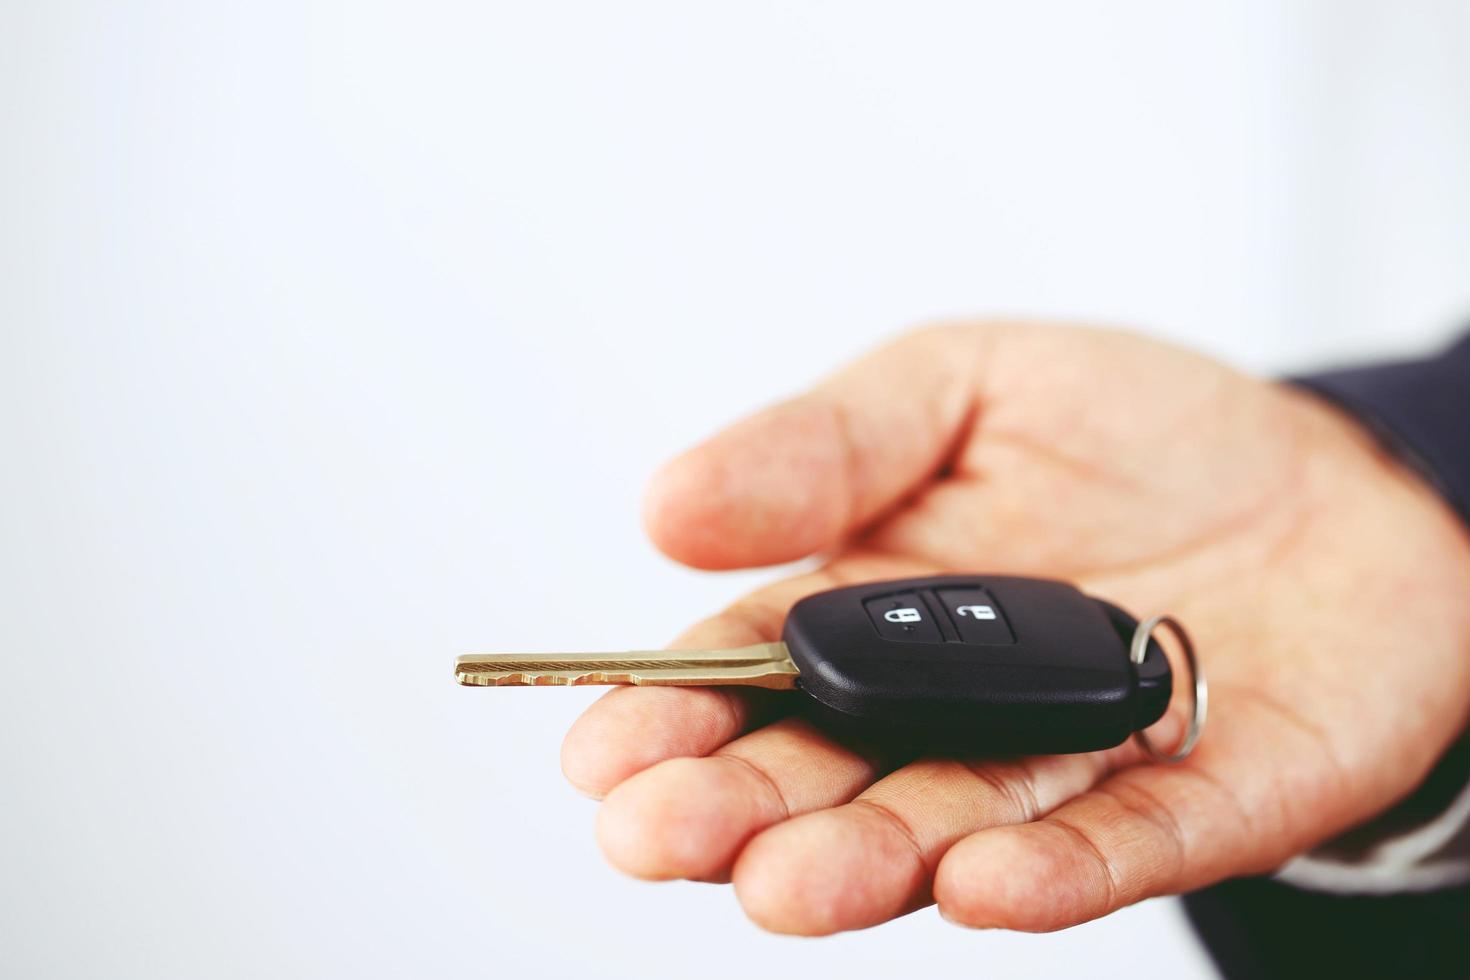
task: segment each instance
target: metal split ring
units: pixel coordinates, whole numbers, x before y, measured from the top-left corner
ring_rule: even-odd
[[[1137,626],[1131,642],[1130,657],[1133,664],[1140,665],[1144,662],[1152,633],[1159,626],[1168,626],[1181,646],[1193,683],[1193,709],[1184,737],[1173,752],[1165,753],[1158,750],[1144,731],[1134,732],[1135,737],[1152,761],[1162,763],[1177,763],[1189,756],[1200,738],[1206,719],[1208,704],[1208,686],[1200,666],[1192,643],[1184,627],[1170,615],[1158,615],[1144,621]]]

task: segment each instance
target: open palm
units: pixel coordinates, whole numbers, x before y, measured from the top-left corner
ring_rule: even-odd
[[[1252,379],[1188,352],[1124,334],[1041,326],[988,324],[925,329],[872,354],[809,393],[751,418],[677,459],[657,476],[648,499],[651,536],[672,557],[701,568],[755,567],[823,553],[821,569],[762,589],[686,633],[676,646],[738,645],[778,638],[789,605],[808,593],[858,581],[943,572],[1038,575],[1066,579],[1141,616],[1168,611],[1188,625],[1212,679],[1211,724],[1194,755],[1181,766],[1148,765],[1132,743],[1105,752],[1015,760],[899,758],[834,739],[790,712],[791,696],[743,689],[627,688],[609,692],[569,732],[562,757],[569,780],[603,802],[597,833],[611,862],[638,877],[731,880],[749,916],[773,931],[819,934],[874,925],[935,901],[951,921],[1039,931],[1073,925],[1150,896],[1189,890],[1231,875],[1265,871],[1384,808],[1411,789],[1465,724],[1470,683],[1470,542],[1444,504],[1348,419],[1297,390]],[[1182,697],[1154,734],[1165,747],[1178,735],[1185,703]]]

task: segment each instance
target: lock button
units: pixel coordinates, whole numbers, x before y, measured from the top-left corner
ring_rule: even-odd
[[[904,592],[867,600],[864,604],[870,619],[879,634],[886,639],[905,642],[942,643],[943,639],[932,613],[918,593],[914,592]]]

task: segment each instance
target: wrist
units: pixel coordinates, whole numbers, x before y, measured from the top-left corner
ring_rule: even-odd
[[[1445,614],[1428,622],[1405,623],[1405,643],[1428,628],[1426,645],[1443,650],[1434,667],[1445,696],[1436,703],[1443,714],[1437,725],[1418,726],[1420,738],[1435,730],[1434,763],[1419,783],[1385,811],[1284,866],[1277,875],[1289,884],[1309,889],[1360,894],[1434,890],[1470,882],[1470,675],[1470,533],[1445,481],[1417,451],[1379,423],[1310,386],[1284,385],[1282,390],[1304,421],[1304,443],[1313,447],[1302,466],[1310,472],[1305,506],[1314,513],[1337,511],[1332,521],[1347,538],[1366,521],[1403,531],[1394,548],[1419,571],[1405,587],[1440,596],[1435,606]]]

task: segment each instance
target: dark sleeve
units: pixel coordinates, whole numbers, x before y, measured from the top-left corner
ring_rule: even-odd
[[[1299,384],[1334,402],[1360,418],[1436,487],[1466,522],[1470,524],[1470,335],[1437,357],[1427,359],[1332,371],[1294,379]]]

